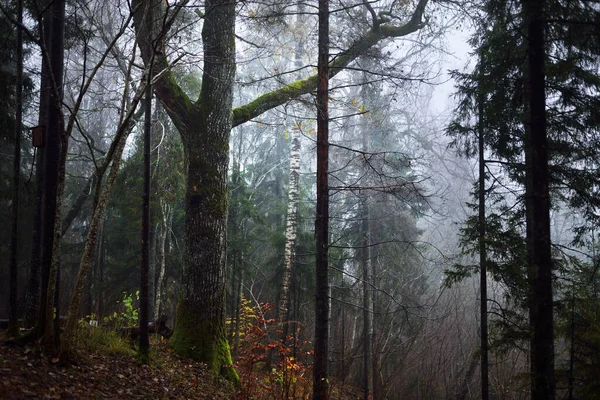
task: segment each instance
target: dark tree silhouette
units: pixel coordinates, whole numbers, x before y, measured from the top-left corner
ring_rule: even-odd
[[[317,117],[317,197],[315,230],[316,238],[316,271],[315,312],[315,351],[313,374],[313,398],[319,400],[328,398],[328,370],[327,366],[328,358],[329,314],[328,283],[329,215],[328,160],[329,153],[328,130],[328,122],[329,48],[329,0],[319,0],[318,57]]]

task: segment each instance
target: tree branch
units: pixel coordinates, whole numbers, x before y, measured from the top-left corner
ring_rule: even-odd
[[[419,30],[426,25],[427,21],[423,21],[423,16],[428,0],[420,0],[410,20],[401,26],[385,25],[380,25],[378,30],[372,29],[364,36],[330,62],[329,67],[329,78],[334,77],[367,50],[385,38],[394,38],[406,36]],[[246,105],[238,107],[233,110],[233,127],[242,124],[260,115],[266,111],[306,94],[316,89],[317,83],[317,75],[313,75],[307,78],[302,79],[260,96]]]
[[[163,19],[166,15],[163,4],[160,0],[145,1],[141,0],[132,0],[136,35],[139,39],[139,47],[145,65],[152,65],[155,70],[162,71],[160,78],[153,83],[153,88],[167,113],[182,136],[185,137],[187,133],[187,119],[194,107],[192,102],[177,82],[168,62],[166,56],[165,39],[167,31],[178,12],[188,1],[184,1],[177,5],[173,13],[168,20]],[[155,37],[154,41],[149,39]]]

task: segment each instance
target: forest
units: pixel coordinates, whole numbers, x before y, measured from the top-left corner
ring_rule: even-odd
[[[0,0],[0,394],[0,398],[347,399],[600,399],[600,282],[595,227],[600,217],[600,3],[589,0]]]

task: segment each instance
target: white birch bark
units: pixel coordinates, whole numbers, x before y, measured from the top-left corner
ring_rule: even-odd
[[[290,284],[294,259],[294,255],[297,236],[297,221],[299,198],[299,187],[300,153],[301,145],[298,135],[293,135],[290,133],[291,142],[290,159],[290,176],[288,194],[288,205],[286,221],[284,258],[284,268],[282,284],[282,289],[278,313],[278,324],[282,327],[287,318],[290,302]],[[298,69],[302,64],[302,54],[304,50],[304,44],[301,39],[297,44],[295,51],[295,64]],[[304,21],[304,5],[299,4],[297,10],[297,29],[300,29]],[[283,329],[285,335],[288,329]]]
[[[278,324],[283,324],[287,317],[289,307],[290,299],[289,293],[294,254],[297,236],[297,219],[299,199],[299,181],[300,159],[300,141],[298,137],[293,136],[290,157],[290,178],[288,196],[288,205],[286,222],[284,258],[284,268],[281,297],[279,306],[278,319]]]
[[[161,306],[163,291],[163,286],[166,269],[166,249],[168,233],[172,219],[172,213],[171,206],[162,200],[161,201],[162,221],[162,225],[160,229],[160,244],[158,249],[160,254],[159,263],[159,274],[156,286],[156,292],[155,313],[156,319],[161,318],[161,313],[162,309]]]

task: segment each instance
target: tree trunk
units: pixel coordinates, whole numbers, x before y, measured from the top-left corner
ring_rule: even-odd
[[[172,220],[172,212],[169,204],[160,200],[161,205],[162,215],[162,222],[160,232],[160,242],[159,251],[160,255],[159,262],[159,273],[156,285],[156,295],[155,314],[156,318],[160,318],[163,311],[161,303],[162,303],[163,286],[166,269],[166,260],[168,231]]]
[[[41,219],[43,191],[43,152],[38,150],[35,158],[36,178],[35,209],[33,219],[31,262],[28,278],[26,304],[26,320],[25,325],[29,327],[34,325],[36,321],[41,322],[39,317],[40,297],[40,273],[41,251]],[[41,87],[43,87],[44,77],[43,67],[42,70]],[[37,328],[38,334],[41,334],[41,327],[38,323]],[[39,96],[43,99],[43,93]]]
[[[76,282],[68,312],[67,321],[64,332],[64,338],[61,345],[61,357],[68,357],[71,351],[85,283],[92,265],[92,259],[100,225],[104,218],[104,213],[107,206],[111,189],[113,184],[116,179],[127,138],[133,127],[131,123],[135,109],[140,101],[143,91],[136,93],[130,106],[131,108],[127,113],[120,125],[114,140],[115,150],[113,153],[113,159],[110,170],[103,187],[99,190],[101,194],[97,198],[93,211],[87,236],[80,264]]]
[[[149,242],[151,246],[149,260],[149,288],[148,292],[149,302],[149,320],[154,321],[161,317],[156,309],[157,300],[157,264],[159,262],[159,241],[162,242],[158,234],[159,225],[162,224],[162,218],[160,222],[155,212],[162,207],[159,194],[160,158],[160,148],[161,138],[159,132],[160,102],[154,102],[154,111],[152,119],[152,127],[151,142],[156,144],[151,153],[151,157],[155,165],[151,172],[150,203]]]
[[[488,356],[488,327],[487,304],[487,259],[485,238],[486,230],[485,185],[486,181],[485,170],[484,143],[484,126],[483,122],[484,112],[484,97],[482,88],[484,75],[483,64],[483,58],[480,54],[480,75],[478,103],[478,146],[479,168],[478,209],[479,238],[480,276],[480,324],[481,346],[481,396],[482,400],[489,400],[489,374],[488,369],[489,365]]]
[[[530,201],[526,202],[528,208],[530,241],[528,242],[529,264],[528,268],[532,284],[530,306],[530,320],[532,324],[531,359],[532,385],[532,399],[554,400],[555,396],[554,361],[552,269],[550,229],[550,209],[547,136],[546,127],[545,72],[545,43],[544,0],[523,0],[523,12],[527,35],[528,75],[529,108],[528,129],[525,142],[526,152],[530,155],[526,159],[526,183],[529,188]]]
[[[329,316],[328,282],[329,214],[328,161],[329,146],[328,137],[328,96],[329,74],[328,70],[329,46],[329,0],[319,0],[318,74],[317,101],[317,198],[315,232],[316,236],[316,278],[315,301],[315,331],[313,379],[313,400],[328,400],[328,350]]]
[[[42,268],[48,270],[48,283],[46,297],[45,310],[40,310],[45,314],[44,345],[47,351],[51,354],[55,352],[58,339],[55,335],[55,319],[58,320],[58,306],[55,302],[58,285],[60,258],[61,224],[61,210],[64,188],[66,160],[67,140],[64,129],[64,117],[62,111],[64,55],[65,0],[57,0],[52,3],[52,22],[50,50],[46,55],[50,62],[50,71],[51,87],[45,149],[45,163],[43,229]]]
[[[282,342],[284,342],[288,332],[288,325],[286,321],[288,318],[290,303],[290,281],[292,273],[297,234],[297,223],[299,199],[300,152],[301,146],[298,135],[293,135],[290,148],[290,172],[288,192],[288,204],[286,222],[284,256],[284,269],[282,283],[282,288],[278,314],[278,324],[282,330]],[[295,60],[294,65],[299,71],[302,67],[302,55],[304,51],[304,44],[303,40],[298,40],[295,51]],[[303,3],[299,3],[297,6],[296,29],[300,28],[305,23],[304,12],[305,8]],[[297,79],[301,79],[300,75]]]
[[[28,292],[28,318],[32,323],[34,318],[37,319],[35,338],[42,337],[45,327],[45,304],[48,279],[48,269],[43,267],[44,230],[43,226],[44,220],[45,199],[44,195],[45,185],[45,165],[46,151],[43,147],[38,150],[36,161],[36,208],[34,218],[32,241],[32,252]],[[49,109],[51,87],[50,70],[47,57],[42,57],[42,63],[40,85],[40,99],[38,124],[43,130],[47,129],[47,121]],[[45,4],[44,13],[40,17],[39,25],[42,32],[41,42],[43,47],[47,52],[50,48],[50,38],[52,22],[50,4]],[[45,132],[43,141],[48,141]]]
[[[185,202],[185,248],[184,259],[185,269],[183,294],[178,306],[176,326],[170,343],[178,353],[206,362],[211,370],[218,372],[236,382],[240,379],[233,368],[225,327],[224,312],[225,278],[224,274],[227,218],[227,172],[229,157],[229,139],[232,126],[232,106],[235,69],[235,3],[228,0],[207,1],[202,35],[204,43],[204,68],[202,86],[198,107],[187,115],[189,119],[185,123],[190,130],[184,135],[187,175]]]
[[[234,316],[235,330],[235,336],[232,345],[232,347],[234,350],[238,348],[239,344],[240,334],[241,310],[242,290],[243,284],[244,272],[245,271],[241,270],[238,277],[237,282],[236,288],[235,288],[237,300],[237,305]],[[240,259],[240,264],[244,263]]]
[[[293,135],[290,154],[290,174],[288,194],[288,204],[286,222],[284,260],[284,269],[281,290],[281,295],[278,313],[278,324],[282,330],[282,340],[284,341],[288,331],[287,326],[288,313],[290,302],[290,280],[292,272],[297,233],[297,222],[299,199],[300,146],[300,141],[297,135]]]
[[[20,195],[20,191],[21,145],[20,146],[22,123],[22,102],[23,58],[23,36],[21,26],[23,18],[23,0],[17,1],[17,20],[18,26],[16,27],[17,35],[16,64],[15,132],[13,170],[12,207],[11,244],[9,277],[10,278],[9,301],[9,319],[8,336],[15,336],[19,333],[17,308],[17,282],[18,260],[18,222]]]
[[[363,237],[361,245],[361,260],[363,276],[362,275],[363,297],[363,399],[368,400],[370,396],[370,388],[374,387],[374,375],[375,371],[370,368],[372,364],[374,356],[372,352],[373,334],[373,305],[371,293],[371,286],[372,282],[371,271],[371,261],[370,246],[369,211],[366,198],[361,199],[362,205],[362,214],[361,218],[362,224],[361,230]],[[362,133],[366,136],[366,132]]]
[[[102,220],[99,227],[98,231],[99,239],[97,251],[97,263],[98,275],[96,291],[97,299],[97,313],[96,318],[99,322],[103,320],[104,310],[104,304],[103,300],[104,296],[104,286],[106,254],[106,250],[104,224],[104,220]]]
[[[151,78],[152,74],[149,74],[148,81],[146,85],[145,94],[144,147],[144,174],[142,204],[142,245],[140,275],[140,307],[139,330],[139,357],[143,363],[147,364],[149,360],[149,336],[148,332],[149,312],[149,300],[148,291],[150,244],[150,194],[151,178],[150,174],[151,166],[151,141],[152,119],[152,95]]]
[[[229,342],[233,350],[233,344],[234,337],[239,333],[235,330],[234,317],[239,307],[239,294],[236,290],[236,282],[241,272],[241,266],[239,262],[241,257],[239,256],[242,236],[243,237],[241,224],[239,220],[239,211],[240,203],[238,198],[241,186],[241,180],[239,159],[234,159],[234,163],[231,176],[231,180],[233,187],[230,192],[230,196],[233,207],[230,204],[228,217],[229,231],[234,233],[234,237],[228,239],[233,239],[234,246],[231,252],[231,260],[229,260],[231,267],[231,271],[228,278],[231,284],[230,304],[230,310],[229,314],[231,319],[229,333]],[[239,150],[241,153],[241,147],[243,135],[240,133],[240,141]]]

